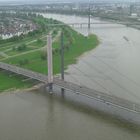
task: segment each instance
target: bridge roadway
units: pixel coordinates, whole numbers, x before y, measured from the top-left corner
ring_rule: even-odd
[[[114,96],[110,95],[106,93],[101,92],[85,87],[82,86],[82,87],[76,84],[65,81],[63,81],[58,78],[54,78],[54,80],[53,84],[60,87],[73,92],[83,96],[85,96],[89,98],[94,98],[94,99],[109,105],[112,105],[116,107],[140,114],[140,104],[134,103],[130,101]],[[0,63],[0,69],[1,69],[12,72],[17,74],[22,75],[29,78],[37,80],[46,84],[48,84],[47,80],[47,76],[43,74],[22,68],[12,65],[1,62]]]
[[[128,26],[131,25],[140,25],[140,23],[138,22],[132,22],[134,23],[128,22],[120,22],[118,21],[114,22],[116,21],[113,21],[109,22],[91,22],[90,25],[97,25],[97,24],[101,25],[104,24],[102,25],[110,24],[108,25],[116,24],[120,24]],[[48,24],[45,26],[68,26],[66,25],[73,26],[77,26],[88,25],[88,23],[86,22],[82,22],[84,23],[71,23],[63,24],[65,23],[57,24]]]

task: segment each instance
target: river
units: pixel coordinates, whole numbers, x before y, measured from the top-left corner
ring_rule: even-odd
[[[96,111],[86,106],[81,105],[75,101],[77,97],[73,94],[69,94],[62,98],[59,93],[54,95],[50,95],[46,93],[40,92],[20,92],[8,94],[0,94],[0,140],[113,140],[140,140],[140,128],[134,125],[128,124],[124,122]],[[94,50],[88,53],[85,53],[79,60],[77,64],[68,68],[66,78],[70,81],[77,82],[72,79],[78,79],[79,84],[85,84],[91,88],[94,88],[100,91],[108,92],[108,94],[113,94],[120,97],[139,102],[138,98],[133,95],[139,96],[139,86],[138,86],[140,82],[139,73],[138,74],[140,68],[139,61],[133,61],[138,60],[139,56],[139,48],[140,40],[139,42],[140,31],[130,28],[126,28],[122,25],[113,25],[110,28],[109,25],[98,25],[98,28],[93,27],[92,31],[98,35],[101,42],[99,46]],[[85,18],[70,16],[55,15],[50,14],[44,16],[55,18],[67,22],[72,22],[76,21],[81,22],[88,20]],[[86,72],[93,78],[89,80],[73,68],[77,67]],[[77,27],[77,30],[85,34],[87,33],[86,28],[81,29]],[[132,90],[133,94],[126,94],[126,90]],[[96,79],[94,84],[92,79]],[[128,81],[128,85],[124,82]],[[122,89],[120,86],[126,87]],[[83,63],[83,58],[86,63]],[[115,83],[112,81],[116,81]],[[133,93],[133,89],[135,89]],[[98,22],[97,18],[96,20]]]
[[[100,45],[95,49],[89,53],[87,53],[82,57],[81,57],[76,65],[71,65],[66,72],[66,80],[81,84],[82,85],[87,86],[94,89],[123,98],[136,102],[140,103],[140,73],[139,75],[140,67],[140,39],[139,41],[140,34],[140,30],[128,27],[124,25],[114,24],[105,25],[100,24],[98,25],[92,25],[90,32],[95,34],[99,37]],[[75,16],[60,15],[52,14],[45,14],[44,16],[49,18],[53,18],[62,21],[66,23],[84,23],[88,21],[87,18]],[[87,27],[79,28],[81,27],[74,27],[77,31],[85,35],[88,33]],[[91,22],[103,23],[104,21],[97,19],[91,19]]]

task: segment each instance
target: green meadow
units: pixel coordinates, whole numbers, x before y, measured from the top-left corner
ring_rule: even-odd
[[[46,45],[46,40],[45,33],[42,34],[34,38],[33,37],[28,40],[27,36],[26,38],[26,42],[25,39],[13,44],[11,43],[6,44],[4,48],[4,44],[1,48],[0,46],[0,51],[3,51],[8,56],[4,58],[0,58],[0,61],[11,64],[38,72],[45,74],[47,74],[47,55],[46,50],[47,52]],[[54,75],[60,73],[60,37],[59,32],[63,32],[64,34],[64,50],[65,54],[64,55],[65,69],[67,69],[68,65],[73,64],[77,62],[77,58],[82,55],[82,54],[95,48],[99,43],[97,36],[92,34],[88,36],[84,36],[67,26],[65,26],[65,27],[57,29],[57,33],[56,30],[54,34],[52,31],[54,41],[53,42],[53,69]],[[9,76],[9,74],[4,72],[0,72],[0,91],[3,91],[12,88],[25,88],[30,87],[33,85],[32,81],[25,82],[23,81],[23,77],[13,76]],[[23,46],[24,43],[24,47],[18,47],[19,45]]]

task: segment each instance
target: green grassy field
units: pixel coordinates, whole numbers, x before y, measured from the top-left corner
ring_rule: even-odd
[[[22,77],[14,76],[11,75],[3,72],[0,72],[0,92],[5,91],[3,90],[14,89],[21,88],[19,89],[31,87],[33,84],[34,83],[30,82],[25,81],[27,82],[22,82],[23,78]]]
[[[72,44],[69,49],[70,50],[65,50],[65,68],[67,68],[67,66],[71,64],[76,63],[76,59],[85,52],[90,50],[96,47],[98,44],[99,43],[97,37],[95,35],[91,35],[88,37],[86,37],[82,35],[77,33],[78,32],[72,31],[74,40]],[[41,50],[38,50],[27,54],[25,54],[18,56],[14,57],[4,60],[4,62],[17,65],[19,64],[19,61],[26,59],[30,60],[29,61],[29,63],[22,66],[22,67],[33,70],[39,72],[43,73],[47,73],[47,60],[42,60],[41,57]],[[60,72],[60,56],[58,51],[57,53],[53,55],[54,70],[54,74],[56,74]],[[57,48],[60,47],[60,42],[58,41],[53,43],[53,48]]]
[[[21,67],[35,71],[45,74],[47,74],[47,57],[46,59],[42,59],[41,56],[44,51],[46,51],[46,48],[42,48],[46,45],[46,41],[42,40],[43,39],[35,38],[37,39],[30,43],[26,42],[28,44],[26,50],[20,52],[10,49],[7,51],[7,55],[11,56],[9,57],[8,57],[1,61],[11,64],[20,66]],[[76,63],[78,57],[82,55],[83,53],[91,50],[95,48],[99,43],[98,39],[96,35],[90,35],[87,37],[84,36],[80,34],[68,27],[66,28],[68,29],[64,30],[64,34],[65,58],[64,60],[65,64],[65,69],[67,69],[68,65]],[[32,82],[23,82],[21,77],[14,76],[10,77],[9,76],[9,75],[2,72],[0,72],[0,91],[6,90],[12,88],[23,88],[30,87],[32,86]],[[53,71],[55,75],[56,74],[60,73],[60,52],[59,54],[60,48],[60,35],[59,38],[53,42],[53,48],[55,51],[53,54],[53,61],[54,67]],[[26,59],[27,63],[23,63],[21,66],[21,62],[25,61]],[[9,47],[7,46],[4,48],[6,49]],[[31,41],[29,38],[29,42]]]

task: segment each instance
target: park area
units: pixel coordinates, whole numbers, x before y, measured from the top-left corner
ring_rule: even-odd
[[[53,71],[55,75],[56,74],[60,73],[60,46],[61,34],[63,31],[64,37],[64,56],[65,68],[66,70],[68,65],[76,63],[78,57],[84,53],[84,52],[89,51],[96,47],[99,43],[97,36],[92,34],[88,36],[84,36],[80,34],[75,31],[70,27],[66,25],[59,27],[61,26],[46,26],[52,24],[56,24],[56,25],[60,22],[55,20],[45,18],[39,15],[38,16],[34,15],[29,17],[24,17],[32,20],[36,24],[38,25],[38,29],[32,32],[30,32],[26,35],[15,36],[11,38],[4,40],[0,40],[0,61],[3,62],[11,64],[28,69],[45,74],[47,74],[47,40],[47,34],[51,34],[52,35],[53,45],[53,61],[54,67]],[[0,90],[1,92],[7,90],[12,89],[25,88],[33,86],[35,83],[31,80],[26,80],[22,77],[20,77],[17,75],[13,75],[3,71],[0,71]]]

